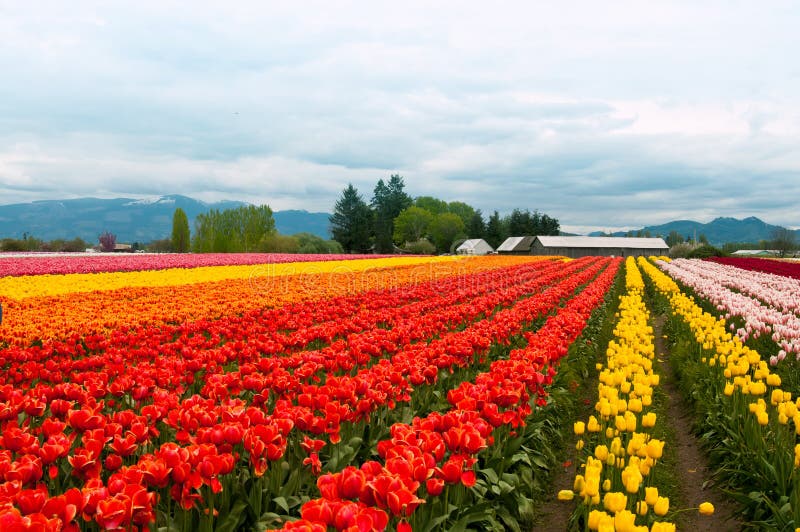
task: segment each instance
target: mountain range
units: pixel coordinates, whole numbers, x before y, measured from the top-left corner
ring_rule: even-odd
[[[44,200],[18,204],[0,205],[0,238],[21,238],[26,234],[45,240],[81,238],[91,243],[97,242],[98,236],[105,231],[115,233],[118,242],[131,243],[136,242],[145,243],[171,236],[173,211],[179,207],[185,210],[192,230],[197,215],[213,209],[222,210],[247,205],[239,201],[224,201],[208,203],[181,195],[166,195],[147,199],[118,198],[114,199],[84,198],[60,200]],[[756,242],[773,239],[773,232],[780,226],[771,225],[755,217],[740,219],[721,217],[706,223],[688,220],[678,220],[659,225],[642,227],[641,232],[649,231],[650,235],[666,237],[674,230],[685,238],[704,235],[712,245],[720,245],[727,242]],[[300,210],[274,211],[275,226],[282,235],[307,232],[329,239],[329,213]],[[627,231],[618,231],[612,236],[625,236]],[[603,232],[593,232],[589,236],[601,236]],[[800,242],[800,231],[795,231],[796,237]]]
[[[689,220],[680,220],[668,222],[664,224],[644,227],[641,230],[643,234],[647,230],[651,236],[661,236],[665,238],[674,230],[685,239],[690,238],[695,238],[699,239],[701,235],[705,236],[710,244],[717,246],[730,242],[742,243],[746,242],[757,243],[762,240],[769,240],[774,239],[774,232],[782,227],[769,224],[756,217],[748,217],[741,220],[729,217],[718,217],[710,222],[705,223]],[[626,236],[627,231],[612,232],[612,236]],[[600,236],[608,233],[594,232],[588,236]],[[795,230],[796,239],[800,241],[800,230]],[[634,236],[639,230],[633,230]]]
[[[61,200],[44,200],[18,204],[0,205],[0,238],[21,238],[26,234],[45,240],[82,238],[90,243],[95,243],[102,232],[109,231],[116,235],[118,242],[131,243],[136,242],[145,243],[171,236],[173,212],[179,207],[185,211],[189,220],[190,229],[194,229],[194,221],[197,215],[213,209],[223,210],[247,205],[239,201],[224,201],[208,203],[181,195],[166,195],[158,197],[145,199],[118,198],[114,199],[85,198]],[[273,212],[277,230],[283,234],[294,234],[300,232],[308,232],[326,239],[330,238],[328,214],[301,210],[288,210]]]

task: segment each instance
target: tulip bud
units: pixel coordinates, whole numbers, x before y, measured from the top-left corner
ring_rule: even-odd
[[[571,490],[560,490],[557,497],[559,501],[569,501],[573,500],[574,496],[574,492]]]
[[[700,504],[699,509],[699,513],[702,515],[713,515],[715,509],[713,505],[709,502],[704,502]]]

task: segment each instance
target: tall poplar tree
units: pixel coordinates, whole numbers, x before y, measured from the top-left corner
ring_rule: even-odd
[[[174,252],[184,253],[189,251],[190,243],[190,233],[187,214],[179,207],[174,211],[171,239],[172,248]]]

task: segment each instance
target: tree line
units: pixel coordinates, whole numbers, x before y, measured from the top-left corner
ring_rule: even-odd
[[[194,236],[189,237],[188,219],[181,209],[177,209],[173,219],[173,229],[170,243],[173,251],[181,252],[190,250],[197,253],[217,252],[221,253],[260,252],[324,254],[343,253],[342,247],[338,242],[327,240],[313,234],[304,232],[293,235],[282,235],[276,229],[272,211],[268,205],[255,206],[250,205],[221,211],[214,209],[196,216]]]
[[[429,196],[412,197],[406,192],[403,178],[395,173],[385,182],[381,178],[376,185],[369,204],[352,184],[348,184],[337,201],[330,219],[333,238],[349,253],[394,253],[397,249],[415,253],[449,252],[456,243],[467,238],[483,238],[495,249],[509,236],[538,235],[558,235],[560,228],[558,220],[537,211],[531,212],[527,209],[514,209],[511,214],[502,217],[496,210],[485,220],[482,211],[460,201],[447,201]]]

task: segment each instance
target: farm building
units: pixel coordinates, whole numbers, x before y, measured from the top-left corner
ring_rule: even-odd
[[[493,252],[494,250],[484,239],[469,239],[464,241],[461,245],[456,248],[456,253],[460,255],[485,255]]]
[[[522,236],[518,237],[508,237],[497,249],[497,253],[502,254],[527,255],[531,254],[531,247],[535,237],[531,236]]]
[[[666,255],[670,249],[662,238],[597,237],[575,236],[537,236],[531,245],[530,254],[537,255],[559,255],[574,258],[593,255],[626,257],[631,256],[643,256]]]
[[[777,250],[738,250],[732,253],[733,256],[758,257],[776,257],[781,253]]]

